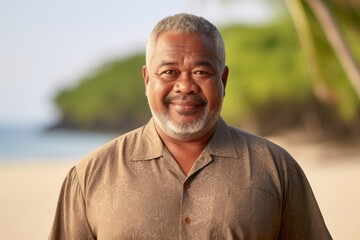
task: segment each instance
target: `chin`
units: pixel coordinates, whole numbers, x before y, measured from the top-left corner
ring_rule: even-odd
[[[199,118],[195,119],[192,117],[187,120],[183,121],[172,120],[167,112],[157,113],[152,111],[153,117],[156,123],[167,136],[180,141],[189,141],[201,138],[203,136],[212,130],[217,121],[219,117],[219,114],[215,114],[210,112],[204,112]]]

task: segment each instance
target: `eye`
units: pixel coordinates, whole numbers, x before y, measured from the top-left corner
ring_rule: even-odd
[[[196,75],[202,75],[209,74],[207,72],[199,70],[196,71],[195,70],[193,74]]]
[[[210,76],[210,73],[208,71],[200,70],[194,70],[196,71],[192,71],[194,72],[192,73],[194,77],[199,78],[205,78]]]
[[[169,81],[175,80],[178,76],[179,75],[178,71],[169,69],[168,70],[160,71],[159,77],[162,79]]]
[[[164,71],[160,74],[163,75],[167,75],[172,76],[170,75],[174,75],[177,73],[173,70],[168,70]]]

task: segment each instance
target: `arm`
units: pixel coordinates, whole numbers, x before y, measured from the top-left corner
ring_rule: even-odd
[[[59,198],[57,208],[53,225],[49,238],[51,240],[64,239],[68,240],[95,239],[92,233],[89,225],[87,220],[85,203],[77,175],[76,169],[74,166],[70,171],[64,181]]]
[[[288,169],[284,195],[284,201],[282,217],[282,221],[279,239],[316,239],[323,240],[332,239],[332,238],[326,226],[318,205],[309,183],[304,173],[298,164],[289,156],[290,159]]]

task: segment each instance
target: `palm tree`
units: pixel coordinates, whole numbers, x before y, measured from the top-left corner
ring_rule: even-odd
[[[331,47],[343,70],[350,82],[357,96],[360,100],[360,73],[359,66],[355,58],[349,42],[345,38],[344,30],[348,31],[351,36],[357,38],[357,42],[360,42],[360,28],[358,25],[360,21],[360,0],[294,0],[274,1],[267,1],[280,4],[284,3],[294,23],[305,58],[307,63],[310,76],[313,82],[314,95],[320,100],[324,102],[332,102],[332,94],[326,83],[321,63],[324,58],[319,51],[317,46],[322,44],[318,42],[325,42]],[[234,2],[239,0],[218,0],[224,4]],[[319,28],[323,32],[323,36],[319,38],[316,32]],[[206,4],[206,0],[199,0],[198,3],[202,4]]]
[[[356,26],[360,21],[360,2],[356,0],[330,0],[326,1],[322,0],[285,0],[286,5],[294,22],[299,38],[303,50],[308,63],[310,73],[314,82],[314,88],[316,96],[321,99],[326,100],[328,95],[326,89],[319,79],[322,79],[319,63],[321,59],[315,48],[315,40],[313,30],[310,24],[315,21],[315,24],[319,25],[324,34],[326,40],[332,48],[342,67],[347,77],[351,83],[358,97],[360,98],[360,72],[359,67],[348,43],[345,38],[345,34],[342,32],[338,22],[343,22],[343,27],[352,32],[353,35],[360,36],[360,29]],[[336,14],[334,13],[336,9]]]

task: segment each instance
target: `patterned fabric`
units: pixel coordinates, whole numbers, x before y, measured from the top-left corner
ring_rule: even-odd
[[[331,239],[309,184],[304,174],[298,165],[288,153],[276,145],[264,139],[228,126],[220,119],[215,133],[187,176],[183,172],[163,144],[155,129],[153,120],[143,127],[122,136],[96,150],[70,171],[63,184],[53,227],[49,239],[103,239],[107,240],[120,239],[254,239]]]

